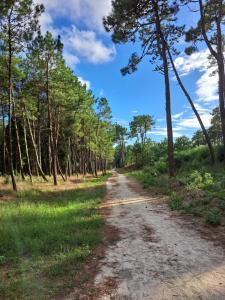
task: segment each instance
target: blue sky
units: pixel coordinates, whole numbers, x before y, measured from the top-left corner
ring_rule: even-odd
[[[113,121],[127,127],[135,114],[149,114],[154,116],[156,123],[155,127],[149,135],[154,140],[165,139],[166,133],[164,87],[162,75],[152,71],[153,68],[147,60],[143,61],[136,73],[123,77],[119,70],[127,64],[130,54],[138,49],[138,45],[113,45],[109,35],[105,33],[102,23],[102,17],[110,12],[111,6],[111,0],[69,0],[65,1],[59,0],[36,0],[36,2],[42,2],[47,9],[41,19],[42,31],[50,30],[54,35],[61,34],[65,47],[65,58],[67,62],[81,81],[86,83],[97,97],[103,96],[108,99],[113,113]],[[211,117],[210,112],[217,104],[217,78],[211,76],[212,68],[208,68],[207,51],[203,46],[200,52],[188,57],[183,54],[184,43],[180,42],[181,55],[176,59],[177,67],[202,116],[204,123],[209,126]],[[174,134],[175,138],[184,134],[190,136],[199,128],[198,124],[190,109],[186,100],[176,82],[173,78],[171,81],[172,103]],[[195,23],[195,15],[189,12],[181,12],[180,20],[188,25]]]

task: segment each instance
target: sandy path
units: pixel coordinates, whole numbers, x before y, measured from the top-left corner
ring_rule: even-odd
[[[96,286],[103,285],[110,278],[114,278],[118,283],[117,288],[108,295],[98,298],[103,300],[113,299],[145,300],[182,299],[225,299],[225,257],[223,249],[219,247],[215,247],[213,243],[201,238],[197,231],[182,226],[171,217],[171,213],[164,204],[157,204],[157,199],[141,195],[130,186],[129,179],[122,175],[116,175],[107,183],[108,195],[107,205],[111,206],[111,213],[108,218],[107,222],[120,230],[120,239],[116,244],[112,245],[107,249],[106,254],[100,263],[100,271],[95,280]]]

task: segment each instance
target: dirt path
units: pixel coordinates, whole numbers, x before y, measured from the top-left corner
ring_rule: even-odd
[[[191,229],[181,225],[172,218],[169,209],[157,199],[146,196],[131,187],[130,180],[124,176],[115,174],[109,181],[107,185],[108,195],[106,205],[111,207],[111,213],[107,220],[108,224],[114,226],[120,230],[120,238],[118,242],[108,248],[105,256],[100,263],[100,271],[95,279],[95,286],[103,286],[109,279],[117,281],[117,287],[109,295],[105,295],[98,298],[103,300],[114,299],[144,300],[183,299],[225,299],[225,255],[222,248],[214,246],[213,243],[202,238],[197,231]]]

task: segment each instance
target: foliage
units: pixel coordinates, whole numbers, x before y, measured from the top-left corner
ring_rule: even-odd
[[[214,179],[211,174],[206,172],[204,173],[198,172],[200,171],[194,170],[189,176],[187,181],[187,185],[188,189],[192,190],[199,189],[206,189],[214,185]]]
[[[205,219],[206,223],[207,223],[213,226],[217,226],[221,224],[222,219],[222,215],[220,210],[218,208],[214,208],[212,209],[211,209],[205,213]]]
[[[182,209],[183,205],[183,201],[182,197],[177,194],[176,192],[172,192],[170,196],[169,195],[169,200],[168,204],[172,211],[173,210],[178,210]]]

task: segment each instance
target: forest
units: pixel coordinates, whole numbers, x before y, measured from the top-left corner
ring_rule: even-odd
[[[222,284],[225,269],[212,281],[216,262],[224,260],[224,255],[216,248],[219,240],[224,250],[225,202],[225,6],[224,0],[109,0],[110,10],[101,17],[101,25],[115,47],[131,47],[133,54],[127,53],[128,64],[117,72],[127,78],[138,72],[142,65],[148,64],[159,79],[163,93],[166,136],[160,140],[151,138],[158,121],[153,110],[146,109],[146,114],[137,113],[129,119],[129,126],[117,121],[113,113],[114,101],[100,94],[96,96],[90,87],[78,75],[65,58],[67,53],[65,37],[50,31],[43,30],[42,17],[49,13],[49,1],[23,0],[1,0],[0,7],[0,299],[123,299],[170,299],[175,288],[179,299],[195,299],[196,295],[204,299],[224,299],[225,295]],[[208,50],[207,65],[213,69],[211,76],[218,78],[216,89],[216,104],[210,113],[210,126],[206,123],[198,104],[176,62],[182,53],[181,44],[188,58],[204,49]],[[192,135],[176,135],[172,109],[174,101],[173,87],[174,81],[198,123],[199,129]],[[194,251],[189,253],[191,261],[201,261],[202,273],[207,274],[198,286],[190,280],[190,287],[183,280],[187,274],[197,274],[194,264],[189,264],[188,256],[179,241],[187,239]],[[197,21],[188,26],[184,23],[181,16],[185,14]],[[69,4],[90,10],[90,5],[74,0]],[[125,256],[138,263],[127,271]],[[175,264],[170,251],[175,246],[179,247]],[[160,285],[149,281],[159,273]],[[212,286],[211,290],[203,290],[203,286],[210,281]],[[174,282],[167,286],[169,271]],[[187,222],[179,225],[172,218]],[[147,259],[150,268],[142,268]],[[158,106],[157,99],[152,99],[154,106]],[[158,242],[161,252],[153,246]],[[165,270],[161,267],[165,255]],[[181,272],[179,282],[176,275]],[[135,288],[142,281],[143,286]],[[161,294],[165,284],[165,293]]]

